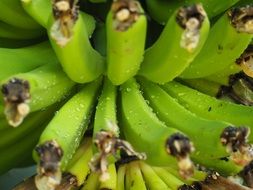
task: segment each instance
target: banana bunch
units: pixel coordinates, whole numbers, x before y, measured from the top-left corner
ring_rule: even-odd
[[[47,190],[69,190],[73,189],[90,190],[104,189],[119,190],[151,189],[158,190],[246,190],[253,187],[253,119],[253,0],[232,0],[223,2],[216,0],[170,0],[79,0],[0,0],[0,83],[1,87],[0,104],[0,151],[0,175],[15,167],[22,167],[37,163],[37,173],[16,186],[14,190],[30,189]]]

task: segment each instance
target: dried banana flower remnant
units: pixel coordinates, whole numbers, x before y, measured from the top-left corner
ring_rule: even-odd
[[[191,177],[194,171],[194,166],[190,158],[189,154],[194,151],[194,149],[193,145],[190,141],[189,138],[179,133],[175,133],[177,134],[173,134],[167,141],[166,144],[167,152],[173,156],[177,158],[178,162],[179,170],[180,175],[185,178]]]
[[[51,37],[56,40],[57,44],[61,46],[65,46],[71,39],[73,35],[73,28],[78,18],[78,6],[76,6],[77,1],[75,0],[54,0],[53,2],[53,6],[54,22],[51,28]]]
[[[253,158],[253,150],[251,145],[247,143],[249,134],[250,132],[249,128],[243,127],[234,127],[230,126],[226,128],[225,128],[221,135],[221,143],[227,148],[227,152],[231,154],[231,158],[236,164],[244,166],[248,164]]]
[[[177,22],[185,31],[183,32],[180,44],[183,49],[184,47],[187,51],[192,52],[198,45],[200,37],[200,29],[205,18],[206,18],[206,14],[202,6],[202,5],[199,4],[187,7],[181,7],[178,12],[176,18]]]
[[[11,79],[6,83],[2,85],[2,93],[4,97],[4,105],[5,103],[4,112],[5,114],[9,124],[14,127],[16,127],[20,125],[25,117],[27,116],[30,110],[28,103],[30,102],[30,97],[31,99],[30,92],[30,87],[29,82],[21,79],[16,78],[12,78],[14,79]]]
[[[236,28],[238,32],[243,32],[251,34],[253,34],[253,5],[249,5],[247,6],[238,8],[234,8],[232,9],[228,12],[228,16],[230,17],[232,25]]]
[[[37,176],[35,177],[35,181],[37,188],[41,190],[43,189],[47,189],[54,190],[60,183],[62,178],[61,174],[60,165],[60,161],[63,155],[63,151],[62,150],[59,146],[56,141],[49,141],[37,146],[35,149],[40,158],[40,162],[37,168]]]
[[[108,163],[107,158],[111,155],[116,156],[118,150],[122,150],[126,152],[127,155],[131,156],[135,156],[139,159],[146,159],[146,155],[145,154],[136,152],[131,145],[127,141],[119,139],[119,138],[115,136],[115,134],[109,131],[101,131],[96,134],[96,137],[94,142],[97,147],[99,152],[96,154],[94,156],[91,160],[89,164],[92,171],[98,172],[101,173],[100,178],[101,182],[106,180],[110,177],[108,173]]]

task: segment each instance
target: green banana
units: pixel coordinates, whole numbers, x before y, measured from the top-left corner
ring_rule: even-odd
[[[35,21],[23,10],[20,0],[10,0],[12,1],[6,0],[1,0],[0,5],[0,20],[1,20],[9,24],[20,28],[33,29],[37,29],[41,28],[39,24]]]
[[[41,25],[45,28],[47,28],[48,19],[52,10],[52,5],[51,0],[20,0],[25,11],[35,20]]]
[[[84,186],[80,189],[83,190],[97,190],[99,187],[99,183],[100,185],[99,180],[99,174],[94,172],[92,172],[88,177],[88,178],[84,184]]]
[[[168,126],[172,126],[188,135],[197,151],[192,154],[192,158],[197,161],[199,160],[203,160],[203,162],[230,156],[235,163],[239,165],[246,165],[252,159],[252,155],[250,153],[250,147],[247,143],[247,138],[249,133],[249,129],[244,127],[237,128],[231,126],[231,124],[220,121],[207,120],[197,116],[188,111],[173,98],[167,94],[168,93],[156,84],[146,81],[142,80],[141,82],[144,96],[149,102],[150,105],[153,109],[159,119],[164,122]],[[233,136],[235,132],[242,135],[238,138]],[[234,144],[236,141],[236,145]]]
[[[1,155],[2,155],[0,159],[0,175],[6,172],[12,168],[19,167],[20,165],[25,166],[25,162],[27,165],[31,165],[33,163],[32,160],[32,156],[31,152],[34,147],[36,144],[39,137],[45,126],[47,122],[42,125],[39,125],[34,128],[31,132],[21,139],[20,138],[20,142],[18,142],[12,145],[7,148],[1,149]]]
[[[69,162],[66,168],[66,170],[62,177],[61,184],[57,186],[56,190],[67,189],[65,190],[69,189],[79,187],[83,184],[86,178],[90,171],[90,168],[88,167],[88,163],[92,156],[92,143],[91,138],[87,138],[85,137],[83,141],[79,146],[72,158]]]
[[[125,182],[126,168],[126,164],[122,165],[120,165],[117,171],[117,188],[115,189],[120,190],[125,190]]]
[[[139,2],[135,0],[131,0],[127,1],[123,0],[117,0],[112,3],[110,12],[109,12],[106,20],[107,58],[107,75],[114,85],[119,85],[123,83],[136,74],[139,69],[141,63],[143,59],[145,44],[147,24],[147,20],[145,16],[144,17],[144,12]]]
[[[220,95],[221,95],[222,91],[224,87],[219,83],[202,78],[197,78],[199,79],[189,79],[179,80],[181,83],[199,91],[210,96],[216,97]]]
[[[155,165],[178,165],[179,169],[183,176],[187,176],[191,175],[193,167],[189,158],[189,153],[191,153],[193,149],[192,145],[187,137],[183,135],[177,130],[173,128],[167,126],[157,118],[155,114],[151,109],[143,97],[140,91],[139,86],[133,77],[121,86],[121,107],[119,115],[121,116],[121,120],[119,124],[122,128],[122,130],[127,141],[129,141],[138,151],[142,151],[146,153],[147,157],[147,163]],[[180,148],[175,148],[172,144],[178,144]]]
[[[168,21],[164,29],[158,39],[150,48],[146,50],[143,61],[140,68],[139,75],[143,76],[148,79],[154,82],[160,83],[164,83],[172,80],[183,72],[189,65],[197,55],[203,46],[208,35],[209,29],[209,22],[203,7],[199,4],[186,7],[182,7],[177,10]]]
[[[55,51],[58,58],[63,68],[63,69],[72,80],[79,83],[84,83],[92,81],[100,76],[104,71],[105,67],[104,58],[96,51],[92,47],[89,41],[89,37],[87,31],[87,27],[84,23],[86,22],[86,18],[91,16],[86,14],[80,15],[78,17],[78,12],[77,7],[75,1],[71,2],[61,0],[53,3],[53,12],[51,16],[54,17],[49,19],[48,32],[52,46]],[[61,9],[63,4],[70,8],[65,11]]]
[[[96,110],[94,122],[93,133],[93,141],[96,146],[94,149],[95,154],[90,163],[91,170],[94,172],[100,172],[100,177],[101,185],[103,185],[103,181],[107,181],[110,180],[109,172],[110,170],[109,166],[113,165],[116,160],[120,158],[119,150],[123,150],[126,154],[131,156],[135,156],[140,159],[142,159],[143,155],[137,152],[135,152],[131,145],[126,141],[120,139],[119,136],[120,130],[117,124],[117,109],[116,111],[117,90],[116,86],[114,86],[108,78],[104,78],[104,82],[102,92],[99,98]]]
[[[49,121],[57,107],[58,106],[54,105],[42,111],[41,111],[33,113],[30,115],[28,117],[20,126],[20,127],[16,129],[14,128],[10,128],[7,123],[4,125],[6,129],[1,129],[0,149],[4,149],[4,148],[14,144],[18,142],[32,131],[38,126],[40,126],[47,121]],[[3,126],[2,124],[0,128],[4,127]]]
[[[56,57],[54,52],[47,41],[40,43],[22,48],[13,49],[5,48],[0,48],[0,68],[1,66],[0,75],[0,80],[2,80],[7,77],[15,74],[27,72],[47,63],[58,63],[57,57]]]
[[[145,190],[147,189],[141,172],[140,167],[138,163],[139,162],[130,162],[126,167],[125,185],[125,189],[130,190]]]
[[[185,70],[180,77],[185,78],[199,78],[211,75],[224,69],[229,65],[235,61],[240,56],[250,43],[253,36],[252,23],[252,14],[251,12],[252,6],[245,6],[247,7],[234,8],[223,14],[218,20],[211,28],[210,33],[206,42],[200,52],[191,64]],[[213,56],[207,59],[207,55]]]
[[[28,113],[42,109],[57,102],[64,98],[70,91],[73,87],[75,83],[69,79],[61,69],[59,64],[53,64],[49,63],[29,72],[13,75],[1,81],[5,107],[4,112],[9,123],[11,126],[16,127],[22,123],[23,119],[27,116]],[[47,92],[50,91],[50,93]]]
[[[25,47],[34,45],[43,41],[44,40],[39,38],[26,40],[20,40],[5,38],[1,38],[0,36],[0,48],[5,48],[12,49],[23,48]]]
[[[209,96],[198,91],[176,82],[171,82],[166,84],[162,87],[168,94],[177,99],[179,103],[183,105],[185,108],[199,116],[208,119],[228,122],[234,125],[239,126],[248,126],[252,131],[253,123],[252,117],[253,111],[252,107],[245,106],[236,104],[228,101],[219,100],[214,97]],[[251,133],[248,140],[253,141],[253,136]]]
[[[228,67],[227,67],[221,71],[217,72],[214,74],[210,75],[206,77],[204,77],[204,80],[207,80],[211,82],[218,83],[218,84],[228,86],[230,81],[231,76],[235,74],[240,72],[241,71],[241,67],[236,64],[233,64]],[[186,79],[189,80],[199,80],[197,79]],[[200,80],[202,79],[200,78],[199,78]]]
[[[119,189],[116,189],[117,181],[117,176],[115,164],[111,164],[108,166],[108,170],[109,178],[107,180],[103,181],[100,182],[100,187],[98,188],[102,190],[104,189],[117,190]]]
[[[162,179],[164,183],[166,183],[169,188],[173,190],[175,190],[179,189],[179,187],[184,185],[184,183],[179,179],[173,175],[165,169],[161,167],[152,167],[152,168],[157,175]]]
[[[94,151],[95,155],[91,161],[90,166],[93,172],[101,172],[100,177],[101,181],[110,179],[108,171],[109,171],[108,164],[117,161],[114,159],[110,159],[110,154],[108,150],[107,151],[109,154],[105,153],[105,147],[107,147],[107,144],[112,143],[119,137],[119,127],[117,126],[116,109],[116,94],[117,90],[115,86],[106,78],[104,78],[104,82],[102,91],[97,104],[95,115],[93,131],[93,141],[97,147],[94,147]],[[112,147],[112,154],[118,150],[113,148],[115,147]]]
[[[103,90],[102,91],[97,104],[94,122],[93,133],[93,140],[95,140],[96,136],[97,133],[102,130],[111,132],[116,136],[114,137],[119,137],[119,133],[120,133],[119,129],[117,126],[117,118],[116,114],[117,112],[116,108],[117,88],[110,82],[108,78],[104,78]]]
[[[208,80],[213,81],[219,83],[223,85],[229,85],[230,83],[231,77],[242,71],[247,75],[252,77],[253,76],[252,67],[253,50],[253,46],[251,43],[244,51],[238,59],[236,59],[235,63],[231,64],[227,67],[221,71],[215,73],[215,74],[205,77]]]
[[[41,25],[45,28],[48,28],[48,21],[50,17],[52,10],[52,4],[50,0],[20,0],[22,3],[23,7],[28,14],[32,17]],[[87,13],[81,12],[80,11],[80,15],[84,18],[85,22],[84,23],[86,27],[89,38],[91,36],[95,28],[95,21],[93,17],[86,14]]]
[[[171,16],[175,10],[181,6],[192,5],[190,4],[198,3],[202,3],[205,10],[206,10],[207,14],[210,19],[218,15],[226,10],[232,6],[240,0],[234,0],[222,1],[222,2],[218,0],[185,0],[179,1],[159,0],[146,0],[147,7],[148,11],[152,18],[158,22],[159,23],[164,25]]]
[[[16,27],[5,23],[0,21],[0,37],[2,38],[17,39],[15,40],[31,39],[38,38],[44,36],[45,36],[46,32],[45,30],[39,29],[25,29]]]
[[[143,175],[143,177],[146,183],[147,188],[151,190],[171,190],[171,188],[169,188],[165,182],[161,179],[159,175],[157,175],[155,171],[154,171],[152,167],[145,163],[140,161],[139,164],[139,166]]]
[[[36,184],[38,188],[45,188],[54,187],[60,183],[61,177],[61,171],[65,171],[68,163],[75,151],[79,144],[82,137],[88,126],[93,106],[96,100],[97,95],[101,80],[97,80],[93,82],[84,86],[81,90],[68,101],[62,107],[50,122],[46,128],[41,135],[37,146],[34,153],[34,158],[38,164],[38,174],[36,177]]]

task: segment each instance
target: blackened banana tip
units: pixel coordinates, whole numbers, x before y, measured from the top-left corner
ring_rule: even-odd
[[[235,27],[238,32],[243,32],[253,34],[253,5],[249,5],[242,7],[238,7],[234,8],[229,11],[228,10],[228,15],[231,21],[231,24]]]
[[[28,81],[16,78],[12,78],[14,79],[11,79],[6,83],[2,85],[2,93],[4,97],[4,102],[5,106],[4,111],[5,114],[9,124],[14,127],[16,127],[21,124],[23,120],[28,114],[30,110],[28,103],[30,102],[31,95],[30,94],[30,86]]]
[[[194,50],[197,46],[199,42],[200,34],[200,29],[206,17],[206,14],[201,4],[198,4],[194,5],[185,7],[181,7],[178,11],[176,16],[176,20],[179,26],[183,28],[185,30],[182,36],[181,41],[180,43],[181,47],[186,49],[190,52]]]
[[[111,9],[113,15],[114,23],[114,28],[119,31],[125,31],[127,30],[139,19],[140,15],[143,15],[143,12],[140,5],[138,1],[134,0],[118,0],[113,2]]]
[[[250,162],[253,158],[252,146],[247,143],[249,134],[250,133],[250,129],[246,127],[239,127],[227,126],[223,131],[220,137],[221,141],[221,143],[225,146],[226,146],[228,153],[229,153],[231,154],[231,158],[236,164],[244,166]]]
[[[179,133],[175,133],[168,138],[166,144],[166,149],[168,153],[177,158],[178,161],[179,171],[182,176],[182,177],[186,178],[190,177],[193,173],[194,169],[194,166],[189,157],[190,153],[194,151],[194,149],[193,145],[190,141],[189,138]]]
[[[37,146],[35,149],[38,155],[40,160],[39,164],[37,168],[37,176],[35,177],[35,181],[36,185],[39,189],[43,189],[45,187],[51,188],[55,188],[58,184],[59,186],[62,177],[61,175],[60,162],[63,155],[63,152],[56,141],[52,140],[53,141],[48,141],[42,144]]]

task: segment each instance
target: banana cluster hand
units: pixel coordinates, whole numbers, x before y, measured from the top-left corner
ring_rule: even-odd
[[[232,0],[223,2],[216,0],[197,1],[193,0],[147,0],[143,1],[133,0],[11,0],[0,0],[0,83],[1,87],[0,104],[0,151],[0,175],[13,167],[21,167],[32,164],[32,156],[37,165],[37,173],[13,189],[66,190],[76,189],[87,190],[107,189],[114,190],[172,190],[227,189],[246,190],[253,185],[253,117],[253,6],[251,0]],[[227,177],[240,179],[242,185],[231,182]]]

